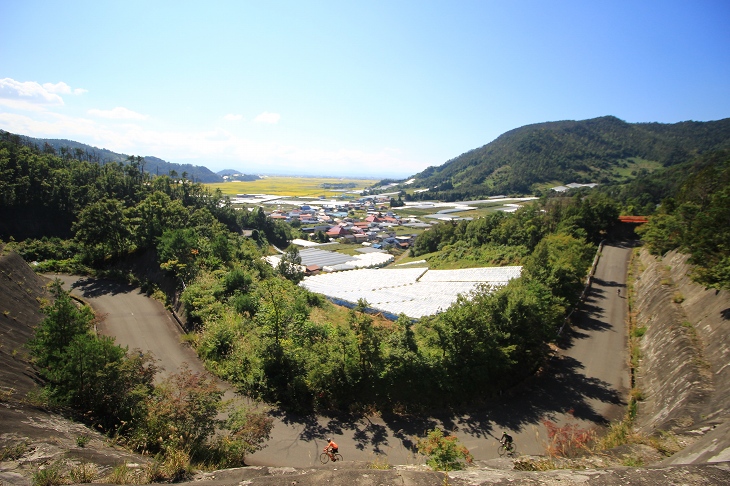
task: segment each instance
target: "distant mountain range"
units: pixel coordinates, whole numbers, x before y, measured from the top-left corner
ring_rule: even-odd
[[[648,123],[628,123],[611,115],[587,120],[548,122],[524,126],[507,132],[482,147],[471,150],[437,167],[433,166],[407,179],[414,179],[402,188],[421,188],[412,196],[419,199],[474,199],[502,194],[525,194],[543,191],[552,186],[574,183],[595,183],[604,184],[626,182],[648,172],[686,162],[701,154],[722,149],[730,149],[730,118],[707,122],[688,121],[672,124]],[[199,182],[210,183],[228,180],[256,180],[258,176],[227,169],[214,173],[204,166],[171,163],[153,156],[144,156],[144,170],[152,174],[186,173],[188,178]],[[125,163],[129,156],[68,140],[21,137],[43,149],[47,146],[59,154],[103,163],[112,161]]]
[[[173,171],[180,177],[184,172],[187,178],[196,182],[207,183],[224,182],[224,176],[229,176],[227,180],[256,180],[260,176],[243,174],[239,171],[228,169],[215,173],[206,167],[189,164],[182,164],[172,163],[153,156],[144,156],[144,171],[156,175],[168,175]],[[57,154],[62,156],[67,155],[79,159],[102,163],[116,162],[127,163],[130,155],[117,153],[106,149],[94,147],[83,143],[62,139],[45,139],[21,136],[25,142],[37,145],[42,150],[50,150],[45,147],[51,147]]]
[[[507,132],[488,144],[465,153],[437,167],[430,167],[412,177],[415,181],[404,187],[429,189],[414,196],[425,199],[471,199],[501,194],[523,194],[543,190],[550,186],[571,183],[598,183],[625,182],[643,173],[685,162],[703,153],[730,148],[730,118],[717,121],[705,122],[690,121],[673,124],[647,123],[628,123],[612,116],[580,121],[557,121],[524,126]]]

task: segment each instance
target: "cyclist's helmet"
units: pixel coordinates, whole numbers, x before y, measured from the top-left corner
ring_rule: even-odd
[[[330,442],[333,440],[330,438],[325,439],[328,441],[326,442]]]

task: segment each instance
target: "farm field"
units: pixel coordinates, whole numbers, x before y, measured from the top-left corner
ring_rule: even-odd
[[[421,267],[413,267],[394,269],[362,269],[330,273],[323,273],[305,278],[299,285],[313,292],[322,294],[333,299],[354,303],[365,300],[370,308],[383,312],[394,320],[399,315],[404,314],[413,319],[434,315],[449,308],[462,295],[468,295],[485,284],[496,288],[507,284],[509,280],[520,277],[522,266],[506,266],[504,267],[487,267],[451,270],[431,270]]]
[[[474,203],[467,201],[462,204],[474,208],[463,211],[449,213],[454,216],[476,218],[482,217],[494,212],[499,211],[504,209],[506,203],[511,203],[528,204],[529,202],[514,200],[515,201],[501,201]],[[428,208],[416,208],[407,206],[392,209],[393,212],[403,217],[407,217],[411,216],[421,218],[426,216],[435,214],[442,210],[455,208],[457,205],[451,205],[443,206]]]
[[[255,181],[240,181],[221,183],[204,184],[213,191],[220,189],[224,195],[249,194],[268,194],[295,197],[305,197],[317,198],[321,196],[332,197],[347,192],[365,189],[380,181],[376,179],[335,178],[315,177],[301,177],[267,176]],[[324,184],[354,184],[354,186],[339,190],[328,189],[324,188]]]

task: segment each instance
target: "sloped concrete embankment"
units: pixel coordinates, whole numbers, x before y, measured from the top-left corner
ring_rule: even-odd
[[[647,327],[641,345],[642,356],[637,376],[637,385],[645,399],[639,403],[637,424],[641,432],[651,434],[661,431],[670,431],[678,435],[683,444],[692,444],[666,461],[677,464],[730,461],[730,354],[730,292],[709,290],[691,281],[690,274],[692,268],[687,262],[688,256],[672,252],[661,258],[652,257],[645,249],[640,252],[640,264],[643,269],[635,284],[636,296],[637,325]]]
[[[11,389],[17,394],[25,394],[35,388],[38,378],[27,360],[25,345],[33,333],[33,329],[43,318],[38,299],[49,298],[43,283],[21,257],[13,252],[4,251],[0,247],[0,319],[0,387]]]

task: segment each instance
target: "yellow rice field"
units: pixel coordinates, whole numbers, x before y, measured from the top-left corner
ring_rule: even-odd
[[[267,176],[259,180],[246,182],[232,182],[205,184],[211,191],[220,188],[224,195],[249,194],[268,194],[295,197],[316,198],[320,196],[332,197],[347,191],[361,190],[378,182],[380,180],[343,178]],[[340,190],[324,189],[322,184],[340,184],[353,183],[355,187]]]

